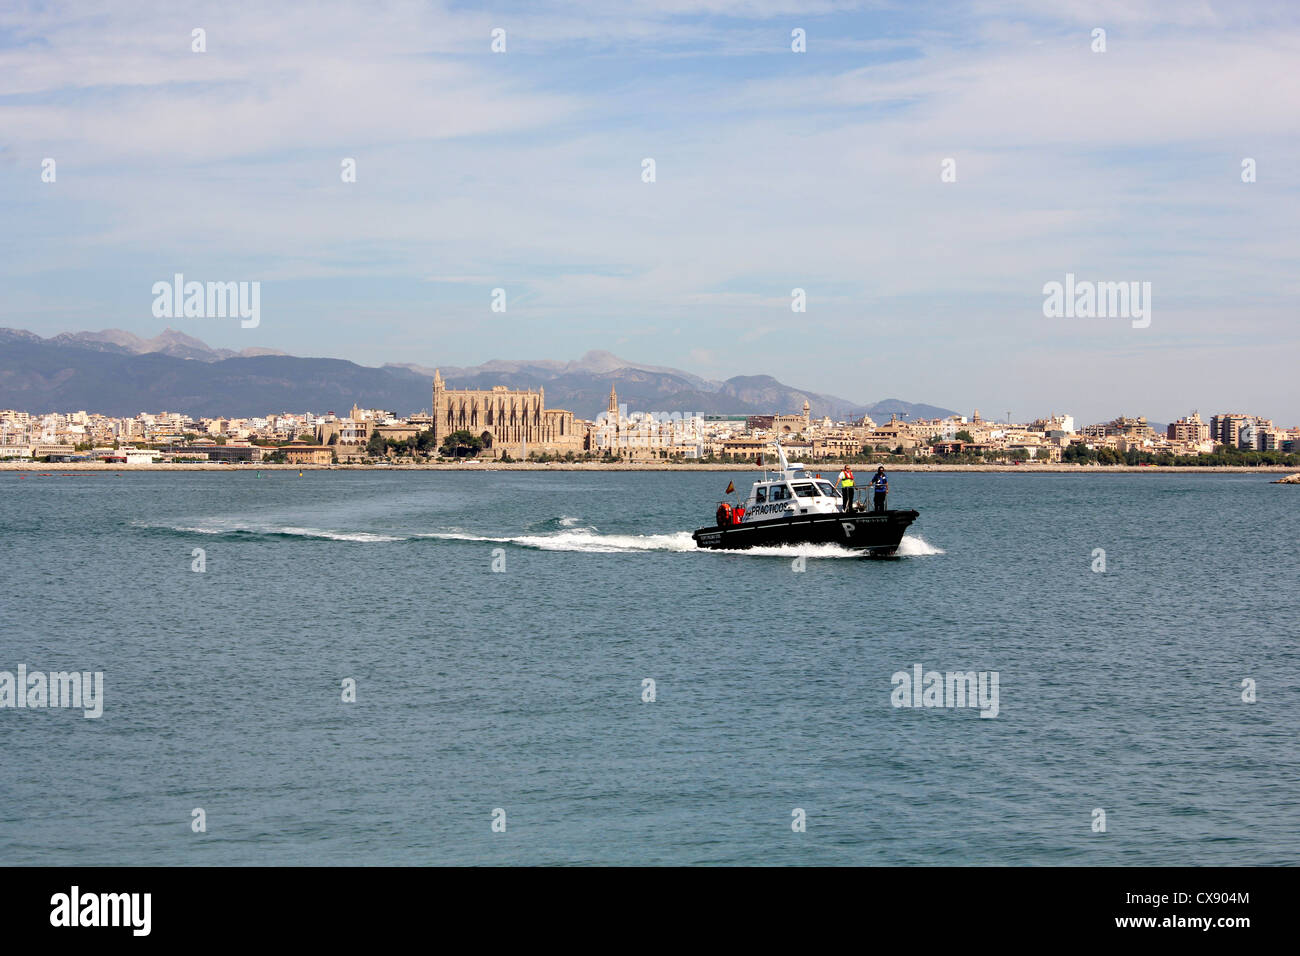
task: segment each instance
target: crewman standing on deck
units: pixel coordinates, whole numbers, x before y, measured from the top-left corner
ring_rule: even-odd
[[[886,510],[886,500],[888,492],[888,482],[883,467],[881,465],[870,483],[874,491],[874,510],[877,512],[882,512]]]
[[[855,484],[852,469],[846,464],[839,474],[837,480],[842,498],[842,506],[844,511],[851,511],[855,494],[854,489]]]

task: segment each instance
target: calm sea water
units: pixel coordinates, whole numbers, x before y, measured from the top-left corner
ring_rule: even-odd
[[[687,532],[709,522],[728,473],[230,473],[0,478],[1,670],[103,670],[106,704],[98,721],[69,710],[0,710],[0,864],[1295,864],[1300,861],[1300,667],[1295,614],[1297,488],[1271,485],[1265,475],[895,475],[891,505],[922,511],[897,561],[863,561],[833,548],[813,549],[799,574],[789,553],[697,553]],[[891,675],[919,663],[930,669],[999,672],[999,712],[891,706]],[[341,702],[343,679],[356,680],[357,703]],[[202,807],[208,830],[191,832],[191,811]],[[807,832],[791,831],[793,809],[807,812]],[[206,572],[192,571],[192,548],[206,550]],[[506,811],[506,833],[491,831],[493,809]],[[1242,702],[1245,678],[1256,681],[1258,702]],[[642,679],[655,680],[657,700],[642,702]],[[1106,811],[1106,833],[1093,833],[1093,809]],[[1105,549],[1106,572],[1093,572],[1095,548]]]

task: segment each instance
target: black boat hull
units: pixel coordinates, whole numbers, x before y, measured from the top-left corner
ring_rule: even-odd
[[[701,528],[692,534],[698,547],[710,549],[743,550],[751,548],[805,544],[835,544],[849,549],[862,551],[865,556],[886,557],[894,554],[906,530],[920,516],[916,510],[891,510],[882,512],[863,511],[846,514],[810,514],[742,524]]]

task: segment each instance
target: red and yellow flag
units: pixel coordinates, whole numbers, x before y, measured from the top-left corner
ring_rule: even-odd
[[[724,494],[730,494],[734,493],[734,482],[729,481],[728,486]]]

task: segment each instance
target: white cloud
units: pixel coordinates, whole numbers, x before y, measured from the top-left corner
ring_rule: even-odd
[[[812,320],[843,332],[905,330],[891,346],[919,358],[927,338],[951,350],[1011,347],[1045,331],[1035,318],[1041,284],[1066,272],[1154,281],[1162,308],[1177,310],[1186,335],[1224,332],[1208,302],[1237,303],[1233,321],[1249,331],[1272,329],[1296,294],[1296,116],[1300,114],[1300,33],[1282,6],[1189,5],[1163,16],[1164,4],[1066,4],[1047,21],[1037,5],[1001,3],[946,8],[906,29],[873,32],[869,18],[831,16],[838,4],[720,2],[649,7],[622,3],[481,13],[414,3],[323,7],[318,15],[251,8],[184,13],[169,5],[7,11],[0,60],[0,125],[22,229],[2,241],[6,275],[64,290],[66,271],[132,268],[160,277],[177,270],[268,281],[409,280],[447,328],[483,310],[473,287],[508,286],[512,308],[536,322],[513,343],[574,342],[601,327],[736,337],[736,349],[707,343],[735,371],[753,371],[789,314],[789,289],[807,288]],[[799,369],[850,395],[856,359],[793,343],[764,370]],[[349,303],[320,314],[321,336],[353,355]],[[787,31],[796,20],[810,24],[810,52],[794,62]],[[59,185],[41,188],[31,172],[45,155],[60,159]],[[506,56],[488,53],[488,30],[502,24],[510,33]],[[1260,183],[1240,184],[1237,164],[1244,155],[1259,159]],[[1108,53],[1088,51],[1093,21],[1110,29]],[[208,29],[208,54],[189,52],[190,27]],[[687,340],[646,360],[682,361],[692,348]],[[358,183],[340,183],[339,160],[357,158]],[[939,182],[939,161],[957,159],[958,183]],[[658,182],[639,181],[642,157],[656,158]],[[400,326],[401,298],[373,307]],[[470,336],[441,341],[481,348]]]

